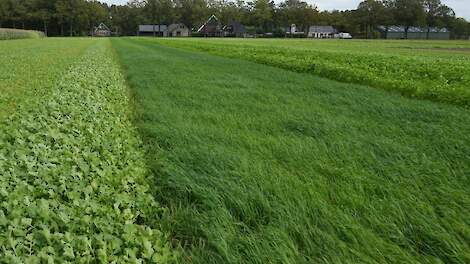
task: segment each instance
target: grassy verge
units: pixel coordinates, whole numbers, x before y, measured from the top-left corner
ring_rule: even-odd
[[[410,99],[371,88],[341,83],[258,64],[169,48],[147,41],[135,39],[113,39],[112,43],[120,57],[135,95],[137,117],[135,122],[146,146],[148,164],[155,178],[150,184],[156,200],[169,209],[162,219],[162,226],[182,248],[182,262],[193,263],[468,263],[470,259],[470,195],[469,175],[470,167],[470,111],[458,107]]]
[[[255,40],[186,39],[182,40],[166,39],[157,41],[169,46],[204,52],[225,57],[245,59],[256,62],[299,72],[313,73],[320,76],[349,83],[363,84],[375,87],[399,92],[404,95],[465,106],[470,106],[470,44],[463,42],[408,42],[356,41],[352,42],[342,41],[323,41]]]
[[[0,28],[0,40],[24,39],[35,39],[42,38],[45,36],[43,32],[38,31],[28,30],[14,29]]]
[[[167,245],[165,236],[158,230],[158,216],[164,212],[149,193],[145,178],[146,169],[140,149],[140,141],[129,120],[129,110],[126,85],[106,39],[96,42],[58,79],[48,94],[34,96],[27,99],[21,107],[0,124],[0,202],[0,262],[11,263],[73,262],[82,263],[98,262],[103,263],[164,263],[172,261],[173,257]]]

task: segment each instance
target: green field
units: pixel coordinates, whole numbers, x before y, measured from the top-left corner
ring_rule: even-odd
[[[470,106],[470,42],[466,41],[388,41],[366,40],[325,40],[321,41],[303,40],[280,40],[200,39],[190,39],[182,40],[166,39],[158,42],[169,46],[197,51],[202,51],[212,54],[232,58],[238,58],[300,72],[305,72],[340,81],[367,85],[377,88],[395,91],[407,96],[420,98],[466,106]]]
[[[0,97],[0,263],[74,262],[89,263],[421,263],[470,263],[470,111],[468,107],[469,54],[467,42],[340,41],[121,38],[105,39],[51,39],[0,41]],[[451,72],[457,80],[442,86],[441,81],[450,80]],[[394,84],[393,72],[403,72]],[[301,68],[314,61],[316,69]],[[440,69],[442,79],[432,77]],[[343,77],[334,75],[347,68]],[[418,74],[428,74],[428,78],[417,78]],[[361,73],[371,73],[360,79]]]
[[[74,39],[50,39],[48,40],[0,43],[6,49],[1,49],[2,73],[7,82],[0,86],[7,98],[19,98],[14,109],[9,108],[10,100],[2,101],[2,109],[8,109],[0,123],[0,259],[2,263],[91,263],[132,263],[140,259],[149,262],[165,261],[173,258],[155,215],[162,213],[164,209],[156,203],[149,190],[146,167],[140,139],[131,122],[127,87],[108,40]]]
[[[45,39],[40,41],[36,40],[22,40],[0,41],[0,81],[0,119],[10,112],[14,110],[16,106],[25,104],[19,102],[31,97],[35,97],[38,95],[49,91],[54,82],[58,79],[63,72],[90,44],[91,40],[73,41],[59,41],[56,39]]]
[[[4,40],[23,39],[35,39],[42,38],[45,36],[43,32],[30,30],[13,29],[5,28],[0,28],[0,40]]]

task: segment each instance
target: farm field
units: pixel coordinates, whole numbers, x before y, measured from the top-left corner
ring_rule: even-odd
[[[82,54],[85,49],[91,44],[91,40],[71,41],[66,42],[50,39],[42,40],[22,40],[0,41],[0,82],[0,120],[15,109],[18,105],[22,105],[21,101],[31,97],[35,97],[39,94],[46,94],[51,88],[54,82],[67,67]],[[67,45],[62,44],[67,42]]]
[[[4,116],[0,124],[0,263],[135,263],[139,261],[164,263],[174,258],[155,217],[163,211],[148,191],[147,176],[140,139],[131,123],[128,101],[128,91],[108,40],[74,39],[49,39],[45,40],[0,42],[1,72],[0,93],[6,96],[1,105]]]
[[[222,46],[210,40],[160,40],[132,38],[128,39],[112,39],[134,97],[135,123],[144,143],[153,194],[157,201],[168,210],[161,218],[161,228],[175,243],[184,263],[470,263],[469,180],[470,162],[470,111],[455,105],[414,99],[370,87],[333,81],[312,75],[250,62],[242,55],[237,59],[214,56]],[[263,41],[246,42],[247,48]],[[231,41],[227,40],[226,50],[232,49]],[[443,52],[443,57],[454,57]]]
[[[0,41],[0,203],[0,263],[13,263],[302,263],[470,263],[470,110],[468,106],[469,46],[467,42],[339,41],[115,38],[107,39],[72,38],[48,38]],[[397,83],[388,69],[403,76]],[[429,80],[417,79],[418,74],[428,74]],[[438,68],[442,69],[442,77],[434,77]],[[344,76],[335,75],[344,69]]]
[[[395,91],[408,96],[466,106],[470,106],[470,41],[408,41],[328,40],[314,41],[310,40],[230,39],[190,39],[164,39],[157,42],[170,46],[203,52],[233,58],[243,59],[296,71],[312,73],[327,78],[350,83],[364,84],[377,88]]]
[[[45,36],[43,32],[38,31],[26,30],[16,29],[0,28],[0,40],[4,40],[23,39],[35,39],[42,38]]]

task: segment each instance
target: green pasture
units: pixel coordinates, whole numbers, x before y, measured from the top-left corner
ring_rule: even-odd
[[[470,43],[463,41],[398,41],[265,39],[45,38],[0,41],[0,227],[0,263],[202,263],[470,263],[470,90]]]
[[[470,203],[468,178],[470,169],[470,116],[468,110],[447,104],[411,99],[370,87],[338,82],[306,74],[235,59],[172,48],[179,40],[115,39],[113,45],[119,56],[135,99],[135,123],[143,140],[147,155],[147,163],[154,179],[154,194],[158,201],[170,211],[161,218],[163,228],[182,248],[182,261],[188,263],[465,263],[470,261],[468,209]],[[188,44],[194,40],[180,40]]]

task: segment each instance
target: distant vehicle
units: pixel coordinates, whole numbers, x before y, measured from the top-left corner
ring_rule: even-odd
[[[335,34],[335,36],[333,37],[340,39],[352,39],[352,37],[350,33],[346,33],[342,32],[341,33]]]

